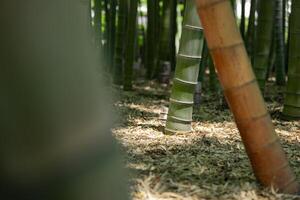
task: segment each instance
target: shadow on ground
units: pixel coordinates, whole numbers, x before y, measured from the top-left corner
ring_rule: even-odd
[[[137,91],[124,94],[115,106],[122,117],[121,121],[114,130],[115,135],[126,150],[126,162],[132,178],[132,194],[134,199],[258,199],[297,199],[297,197],[286,195],[281,195],[271,190],[263,190],[258,186],[252,172],[249,161],[229,110],[221,106],[222,102],[218,96],[213,96],[208,93],[203,95],[201,107],[194,112],[195,123],[193,123],[194,131],[188,134],[183,134],[168,136],[162,134],[162,123],[158,119],[161,106],[167,106],[167,93],[161,93],[157,96],[141,95],[142,90],[137,89]],[[290,122],[285,122],[275,117],[273,121],[277,131],[280,136],[282,145],[288,156],[292,167],[300,178],[300,146],[299,141],[300,125],[298,121]],[[267,106],[271,112],[276,113],[282,108],[278,102],[269,101]]]

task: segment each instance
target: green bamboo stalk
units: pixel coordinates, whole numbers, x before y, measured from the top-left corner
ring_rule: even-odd
[[[94,26],[95,32],[96,46],[99,48],[103,47],[102,46],[102,3],[101,1],[103,0],[94,0],[94,14],[95,12],[94,19]]]
[[[92,9],[93,11],[92,6],[92,0],[90,0],[88,3],[88,8],[89,12],[87,13],[88,15],[89,24],[89,28],[92,28],[93,19],[92,18]]]
[[[141,24],[138,24],[139,29],[139,43],[138,41],[139,47],[139,55],[141,59],[141,65],[145,66],[146,62],[146,30],[147,24],[146,16],[142,9],[139,9],[139,15],[141,18]],[[142,71],[141,69],[141,73],[139,78],[140,80],[145,78],[145,70],[144,66]],[[139,1],[139,5],[142,7],[144,4],[144,2],[140,0]]]
[[[110,23],[109,28],[109,60],[110,72],[113,72],[113,63],[115,50],[115,46],[116,30],[116,14],[117,0],[108,0],[110,1],[109,18],[110,18],[109,23]]]
[[[202,26],[198,17],[195,2],[194,0],[186,0],[186,5],[184,14],[182,35],[180,41],[180,45],[179,52],[177,56],[177,63],[174,80],[174,84],[172,88],[170,99],[170,103],[166,125],[165,129],[165,133],[170,134],[180,132],[187,132],[191,131],[191,127],[193,108],[193,96],[198,77],[199,65],[200,63],[204,39]]]
[[[121,85],[123,81],[122,78],[123,71],[124,53],[124,47],[125,47],[124,43],[124,39],[126,35],[126,24],[128,9],[128,0],[119,0],[119,6],[118,19],[118,23],[116,31],[116,41],[114,59],[114,68],[113,79],[115,84],[120,85]]]
[[[231,2],[234,13],[236,16],[236,8],[237,8],[236,4],[236,0],[230,0]]]
[[[291,33],[290,35],[291,27],[291,13],[288,12],[290,11],[285,11],[287,12],[287,16],[286,16],[288,23],[287,28],[287,32],[286,30],[287,34],[286,42],[285,51],[286,51],[285,58],[285,63],[287,63],[286,67],[286,71],[288,71],[289,59],[290,39]],[[285,3],[289,4],[287,3],[291,1],[292,0],[289,0]]]
[[[287,15],[287,11],[288,13],[287,8],[287,0],[282,0],[282,7],[283,7],[282,9],[283,13],[282,28],[283,30],[282,31],[284,39],[285,43],[286,41],[286,36],[285,38],[286,34],[286,29]]]
[[[155,17],[155,39],[156,41],[160,41],[161,39],[161,32],[162,22],[161,7],[161,3],[160,5],[161,0],[152,0],[155,1],[155,13],[154,11]],[[158,77],[158,69],[157,67],[159,63],[159,50],[160,44],[156,42],[154,42],[154,68],[152,73],[151,76],[152,79]]]
[[[124,71],[124,90],[127,91],[132,90],[133,68],[134,60],[135,45],[136,31],[137,25],[136,27],[137,19],[137,15],[138,1],[136,0],[130,0],[129,11],[127,27],[126,44],[125,56]]]
[[[174,0],[171,0],[171,28],[171,47],[171,67],[172,71],[175,71],[176,61],[176,42],[177,24],[177,6],[178,2]]]
[[[283,4],[283,0],[276,0],[275,5],[275,31],[275,39],[276,45],[275,43],[276,55],[275,65],[276,75],[276,81],[277,85],[285,85],[286,81],[285,76],[286,78],[285,67],[285,46],[284,29],[283,24],[284,26],[284,21],[283,16],[284,18],[284,14],[283,8],[284,10]]]
[[[163,0],[163,13],[161,21],[160,37],[159,48],[159,60],[166,61],[170,61],[170,49],[171,23],[171,0]]]
[[[105,65],[104,63],[105,68],[105,72],[108,73],[109,73],[110,69],[110,62],[109,64],[110,58],[109,41],[110,41],[109,36],[110,38],[110,23],[109,6],[109,0],[102,0],[103,7],[104,13],[104,18],[103,23],[104,21],[103,30],[103,54]]]
[[[146,62],[147,74],[147,78],[150,79],[152,78],[152,73],[154,68],[155,52],[155,46],[154,42],[156,38],[155,33],[155,25],[156,27],[155,20],[155,1],[153,0],[147,0],[147,25],[146,52]]]
[[[248,55],[250,56],[251,60],[252,61],[253,61],[253,57],[254,45],[254,41],[253,43],[255,36],[255,23],[256,19],[255,15],[257,6],[257,0],[251,0],[250,14],[248,24],[246,36],[246,41],[245,41],[247,49]]]
[[[209,89],[213,92],[218,92],[219,88],[220,90],[218,79],[216,74],[214,65],[211,55],[209,55],[208,59],[209,75]]]
[[[241,15],[240,30],[241,34],[244,40],[245,36],[245,8],[246,0],[241,0]]]
[[[198,82],[195,88],[194,99],[194,105],[195,107],[199,107],[201,103],[201,97],[202,89],[205,73],[206,68],[208,63],[208,59],[209,53],[207,45],[206,40],[204,40],[202,53],[201,57],[201,61],[199,66],[198,81]]]
[[[272,32],[272,36],[271,36],[272,38],[270,50],[268,61],[266,79],[267,81],[269,77],[273,74],[275,66],[276,58],[277,55],[275,54],[277,53],[276,46],[275,27],[275,24],[273,24]]]
[[[162,18],[159,41],[158,57],[158,61],[156,65],[156,74],[167,73],[168,73],[164,67],[163,67],[165,62],[169,62],[170,64],[171,58],[171,8],[171,1],[174,1],[172,0],[163,0],[163,11]],[[166,74],[163,76],[170,76],[170,74]]]
[[[206,68],[208,63],[209,55],[209,51],[208,49],[206,40],[205,40],[203,45],[202,56],[199,68],[198,81],[199,82],[203,82]]]
[[[258,6],[257,13],[258,11],[257,27],[255,36],[255,47],[253,61],[253,66],[255,74],[261,90],[264,91],[265,83],[267,74],[268,66],[268,60],[270,52],[271,45],[272,39],[273,15],[274,7],[274,1],[270,1],[262,0],[258,2]]]
[[[283,22],[282,29],[284,30],[282,30],[284,41],[284,49],[285,55],[284,59],[285,65],[286,83],[287,82],[287,78],[288,60],[288,47],[289,27],[289,17],[290,13],[288,8],[287,10],[288,4],[290,0],[283,0],[283,17],[282,24]]]
[[[288,80],[287,84],[285,102],[284,101],[283,117],[287,119],[300,119],[300,86],[299,82],[300,78],[300,58],[299,54],[300,50],[300,23],[299,19],[300,15],[300,0],[292,0],[292,11],[290,25],[290,32],[289,55],[289,63]]]

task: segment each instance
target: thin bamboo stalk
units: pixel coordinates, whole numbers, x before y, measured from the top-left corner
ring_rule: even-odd
[[[211,55],[209,55],[208,60],[209,76],[209,87],[210,91],[214,92],[212,93],[217,93],[219,89],[219,84],[218,86],[219,82],[218,84],[217,74],[216,74],[214,65]]]
[[[208,46],[207,48],[207,43],[208,42],[204,41],[201,59],[200,65],[199,67],[198,82],[203,82],[206,68],[208,63],[209,55]]]
[[[230,0],[231,2],[231,4],[233,8],[234,13],[236,16],[236,13],[237,9],[236,11],[237,7],[236,0]]]
[[[284,32],[283,34],[284,28],[283,29],[284,21],[284,11],[283,0],[276,0],[275,3],[275,31],[274,29],[275,36],[276,58],[275,62],[276,76],[276,81],[277,85],[285,85],[286,81],[285,64],[285,45]]]
[[[246,21],[245,12],[246,0],[241,0],[241,17],[240,28],[240,32],[241,32],[243,39],[245,35],[245,19]]]
[[[271,43],[270,50],[268,58],[267,70],[266,77],[266,81],[269,78],[275,69],[274,70],[275,66],[275,61],[277,57],[276,52],[277,54],[276,50],[276,46],[275,29],[275,24],[273,24],[272,33],[272,37],[271,35],[272,40]]]
[[[171,93],[169,110],[165,130],[166,133],[187,132],[191,131],[191,126],[194,100],[193,97],[198,77],[199,66],[201,59],[202,50],[204,39],[202,26],[198,17],[196,8],[194,0],[187,0],[184,14],[182,35],[180,41],[180,46],[179,51],[177,57],[177,64],[175,72],[174,85],[173,85]]]
[[[162,23],[162,10],[160,5],[161,1],[162,0],[152,0],[155,1],[155,12],[154,10],[155,23],[154,29],[155,35],[155,39],[156,41],[160,41],[161,39],[161,35],[162,29],[161,31]],[[159,60],[159,46],[160,46],[159,42],[154,42],[154,68],[151,75],[151,79],[159,77],[158,76],[158,68],[157,68]]]
[[[159,60],[156,64],[156,74],[158,74],[161,76],[164,76],[166,80],[163,81],[161,77],[159,78],[160,82],[164,82],[164,81],[168,82],[170,75],[171,70],[169,70],[165,67],[164,67],[166,62],[170,63],[171,59],[171,9],[172,11],[171,5],[172,7],[171,1],[174,1],[172,0],[164,0],[163,3],[163,12],[161,20],[161,24],[160,37],[159,39],[160,41],[158,45],[158,60]]]
[[[261,0],[262,1],[258,1],[258,5],[257,11],[258,15],[257,20],[257,24],[255,36],[254,52],[253,61],[253,65],[254,71],[256,76],[261,90],[264,91],[268,67],[268,60],[270,52],[272,37],[273,17],[275,1],[271,1]]]
[[[246,39],[245,44],[246,42],[247,51],[252,61],[254,46],[253,48],[253,44],[255,33],[255,23],[256,19],[255,15],[256,11],[257,0],[251,0],[250,14],[249,19],[247,30]]]
[[[136,30],[137,26],[136,22],[137,18],[138,0],[130,0],[129,10],[128,21],[127,31],[126,38],[127,36],[126,45],[125,55],[124,72],[124,90],[127,91],[132,90],[133,70],[134,59],[136,35],[137,31]]]
[[[202,55],[201,61],[199,67],[198,80],[198,84],[196,85],[194,97],[194,105],[196,108],[200,106],[201,102],[201,99],[202,87],[205,74],[205,71],[207,67],[208,62],[209,54],[207,46],[206,41],[204,41],[202,53],[201,57]]]
[[[116,41],[114,59],[114,67],[113,80],[115,84],[120,85],[121,85],[123,81],[122,78],[123,69],[124,57],[124,47],[125,47],[124,43],[124,39],[126,35],[126,25],[128,9],[128,0],[119,0],[118,22],[118,24],[116,32]]]
[[[113,72],[113,66],[115,49],[115,45],[116,27],[116,14],[117,0],[110,0],[109,20],[110,25],[109,26],[109,46],[109,64],[110,68],[109,71],[112,72]]]
[[[96,43],[97,47],[101,48],[102,44],[102,26],[102,9],[101,0],[94,0],[94,13],[95,11],[94,19],[94,23],[95,35]]]
[[[154,69],[155,59],[155,43],[154,45],[155,37],[155,18],[156,20],[155,13],[155,1],[153,0],[147,0],[147,27],[146,46],[146,58],[147,74],[147,78],[150,79],[152,78],[152,74]]]
[[[177,6],[178,2],[173,0],[171,2],[171,42],[170,46],[171,50],[171,68],[173,72],[175,70],[176,62],[176,42],[177,24]]]
[[[229,0],[197,0],[199,14],[202,21],[207,42],[213,58],[227,100],[232,111],[254,171],[257,178],[261,184],[268,187],[272,186],[282,192],[287,193],[298,193],[300,188],[293,173],[290,168],[284,152],[281,147],[265,105],[253,72],[251,66],[242,38],[238,29]]]
[[[287,82],[286,95],[284,105],[283,114],[284,118],[289,119],[300,119],[300,86],[299,82],[300,78],[300,67],[299,63],[300,59],[299,54],[300,45],[299,41],[300,37],[300,25],[299,21],[300,11],[300,1],[294,0],[292,6],[292,11],[290,27],[289,60],[288,83]]]

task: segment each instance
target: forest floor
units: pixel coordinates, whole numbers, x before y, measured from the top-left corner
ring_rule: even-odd
[[[175,200],[214,199],[243,199],[247,200],[300,199],[294,196],[278,194],[273,189],[267,190],[259,187],[252,172],[245,150],[229,109],[222,102],[222,95],[212,93],[206,90],[203,91],[201,107],[195,109],[193,127],[193,132],[186,134],[164,135],[162,131],[164,122],[159,119],[159,115],[162,111],[164,106],[168,106],[169,88],[151,82],[134,86],[134,92],[123,92],[119,89],[115,89],[120,99],[115,103],[116,111],[120,117],[113,130],[114,135],[121,144],[125,152],[125,160],[130,176],[131,193],[134,200]],[[284,149],[287,153],[291,166],[299,178],[300,176],[300,121],[287,122],[280,119],[280,113],[282,109],[283,93],[281,89],[269,83],[266,96],[267,105]]]

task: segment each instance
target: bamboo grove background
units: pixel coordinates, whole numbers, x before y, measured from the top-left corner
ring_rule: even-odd
[[[284,88],[283,110],[280,118],[287,120],[295,120],[300,119],[300,108],[299,59],[298,50],[299,46],[297,14],[299,6],[297,1],[283,0],[234,0],[228,1],[188,0],[184,1],[160,0],[137,1],[133,0],[93,0],[91,4],[92,26],[97,39],[95,43],[104,56],[107,75],[115,85],[126,91],[134,90],[134,85],[140,82],[155,81],[167,87],[171,86],[168,108],[164,111],[166,122],[164,128],[164,134],[188,133],[192,131],[193,111],[194,107],[201,107],[201,91],[205,81],[209,81],[209,89],[214,93],[219,93],[223,89],[225,97],[220,100],[227,107],[226,100],[233,114],[255,174],[260,183],[266,186],[273,186],[280,191],[287,193],[299,193],[299,186],[294,175],[289,166],[287,159],[281,146],[263,99],[267,83],[274,82],[278,86]]]
[[[138,1],[122,0],[91,0],[91,23],[95,36],[95,43],[105,59],[105,69],[107,73],[108,81],[112,81],[116,85],[122,86],[124,90],[132,90],[134,83],[150,80],[156,80],[163,84],[175,83],[174,95],[187,95],[196,88],[196,94],[201,90],[201,83],[208,74],[210,89],[219,93],[220,88],[214,68],[214,64],[205,46],[205,42],[196,42],[191,45],[199,44],[203,49],[195,55],[191,52],[184,52],[192,55],[181,55],[180,47],[189,42],[191,35],[186,36],[187,26],[182,22],[185,9],[189,9],[183,1],[161,0],[142,0]],[[254,0],[245,0],[237,1],[231,0],[235,12],[236,20],[252,63],[255,74],[262,92],[264,92],[266,81],[276,80],[276,84],[286,88],[283,115],[287,119],[299,118],[299,100],[299,68],[297,50],[297,24],[296,20],[298,11],[297,1],[285,0],[266,1]],[[192,67],[180,72],[180,66],[186,62],[191,62],[182,56],[188,56],[193,60],[201,59]],[[175,84],[181,79],[185,72],[190,73],[182,86]],[[186,116],[183,123],[188,123],[191,117],[187,117],[189,111],[185,110],[180,114]],[[185,101],[189,104],[193,104],[192,97],[185,96]],[[190,90],[185,94],[181,94],[180,90]],[[203,40],[199,32],[198,40]],[[172,97],[172,102],[180,100]],[[179,103],[181,107],[189,107]],[[195,103],[198,101],[195,95]],[[191,88],[187,84],[192,84]]]

